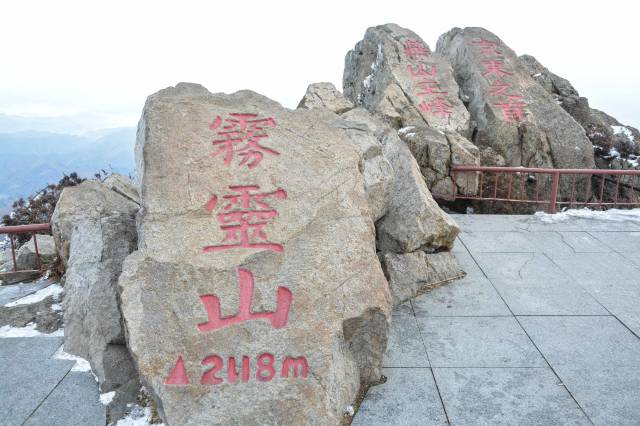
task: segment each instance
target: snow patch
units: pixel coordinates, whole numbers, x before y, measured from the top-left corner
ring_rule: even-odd
[[[109,405],[112,401],[114,397],[116,392],[115,391],[111,391],[106,393],[100,394],[99,398],[101,403],[106,406],[107,405]]]
[[[640,223],[640,208],[626,210],[616,209],[612,209],[604,211],[599,211],[591,210],[587,208],[581,209],[571,209],[553,214],[550,214],[542,212],[536,212],[535,216],[543,222],[546,223],[557,223],[565,221],[572,218],[577,218],[598,220],[616,222],[633,222]]]
[[[115,426],[147,426],[151,424],[152,415],[150,407],[143,407],[136,404],[129,404],[128,407],[132,407],[131,411],[127,416],[117,422]],[[156,426],[163,426],[163,424],[157,424]]]
[[[6,307],[12,307],[22,305],[27,305],[39,302],[45,299],[50,296],[53,296],[54,300],[58,301],[62,292],[63,292],[63,288],[58,284],[52,284],[32,294],[4,305]]]
[[[415,126],[408,126],[406,127],[401,128],[398,130],[398,134],[402,136],[406,135],[410,131],[415,129]]]
[[[0,327],[0,338],[28,337],[37,337],[41,336],[48,337],[57,337],[64,336],[63,329],[56,330],[55,332],[47,334],[41,332],[36,329],[36,324],[32,322],[28,324],[24,327],[14,327],[7,325]]]
[[[51,305],[51,309],[55,312],[60,311],[62,310],[62,306],[58,303],[56,303]]]
[[[61,346],[53,356],[54,359],[68,360],[75,361],[75,365],[72,367],[71,371],[78,372],[92,372],[90,364],[86,359],[76,356],[64,352],[63,346]]]
[[[542,75],[541,73],[537,73],[532,76],[535,78],[542,76]]]
[[[611,127],[614,133],[614,134],[619,135],[621,134],[626,136],[631,143],[634,143],[634,139],[633,134],[630,129],[625,126],[620,126],[612,125]]]

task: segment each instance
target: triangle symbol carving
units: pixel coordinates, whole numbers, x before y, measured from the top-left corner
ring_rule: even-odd
[[[165,381],[165,385],[188,385],[189,381],[186,370],[184,366],[182,355],[180,354],[177,361],[175,365],[168,376]]]

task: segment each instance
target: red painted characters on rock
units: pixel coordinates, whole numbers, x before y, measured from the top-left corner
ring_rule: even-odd
[[[500,47],[500,43],[493,41],[477,38],[476,38],[471,41],[471,44],[477,46],[481,54],[488,57],[493,56],[503,56],[503,51]]]
[[[240,159],[238,166],[245,166],[252,169],[258,166],[266,154],[274,156],[280,155],[280,153],[272,149],[261,144],[261,140],[267,139],[270,136],[266,133],[265,128],[275,128],[276,124],[273,118],[258,118],[258,114],[242,113],[231,113],[227,119],[217,116],[209,127],[213,131],[217,131],[218,139],[212,142],[213,146],[218,149],[211,154],[215,157],[222,156],[224,164],[228,167],[232,162],[236,154]]]
[[[448,117],[452,115],[451,105],[447,103],[446,99],[442,97],[439,97],[430,102],[423,101],[418,105],[420,110],[424,112],[429,112],[435,116],[444,117]]]
[[[222,196],[227,201],[217,218],[221,230],[226,233],[221,245],[211,245],[203,248],[203,252],[215,252],[237,248],[267,250],[282,252],[284,246],[269,241],[264,228],[274,218],[278,215],[278,211],[267,203],[267,199],[277,199],[282,200],[287,198],[287,192],[280,188],[271,192],[257,192],[261,188],[256,185],[240,185],[228,187],[233,193]],[[218,195],[213,195],[205,207],[208,212],[214,212],[218,202]]]
[[[504,121],[509,122],[523,122],[525,118],[525,108],[527,105],[526,103],[520,100],[521,96],[517,95],[511,95],[507,101],[502,103],[494,104],[493,105],[501,110]]]
[[[431,56],[431,52],[424,44],[421,40],[417,39],[407,39],[404,43],[404,52],[407,57],[412,60],[416,60],[422,57],[427,57]]]
[[[235,324],[260,319],[265,319],[269,321],[273,328],[282,328],[287,324],[289,311],[292,299],[292,293],[287,287],[278,287],[276,298],[276,310],[272,312],[253,312],[251,308],[254,291],[254,277],[251,271],[241,268],[237,268],[237,275],[239,286],[239,305],[237,314],[223,318],[221,314],[219,298],[214,295],[202,295],[200,298],[205,308],[208,318],[207,322],[199,324],[197,327],[199,331],[204,333],[220,329]]]

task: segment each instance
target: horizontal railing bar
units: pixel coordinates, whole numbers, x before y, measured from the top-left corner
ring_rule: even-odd
[[[601,169],[564,169],[542,168],[508,167],[484,166],[474,166],[460,165],[451,167],[452,171],[459,172],[482,172],[509,173],[518,172],[522,173],[563,174],[580,174],[603,175],[640,175],[640,170]]]
[[[0,234],[10,234],[27,233],[41,231],[50,231],[52,226],[48,223],[43,223],[41,224],[34,224],[24,225],[10,226],[0,227]]]

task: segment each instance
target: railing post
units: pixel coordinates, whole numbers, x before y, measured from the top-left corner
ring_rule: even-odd
[[[14,236],[13,234],[9,234],[11,245],[12,255],[14,270],[14,272],[17,272],[17,266],[15,249]]]
[[[552,181],[550,199],[548,209],[548,213],[552,214],[556,213],[556,209],[557,197],[559,183],[560,175],[559,171],[554,171],[552,174]]]

